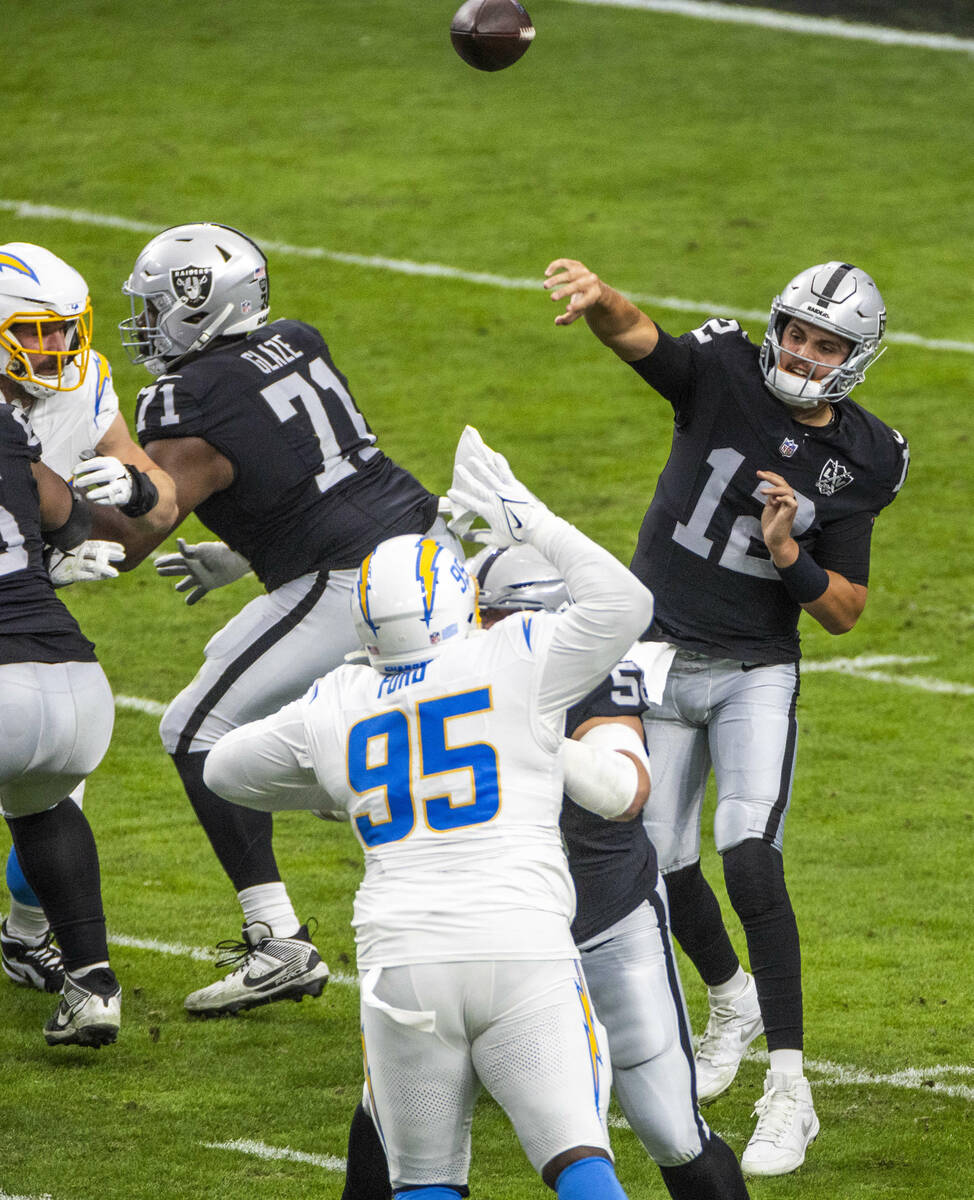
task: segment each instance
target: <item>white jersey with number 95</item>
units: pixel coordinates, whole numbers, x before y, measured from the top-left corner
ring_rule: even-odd
[[[575,899],[557,823],[562,802],[561,728],[539,716],[538,686],[553,629],[549,614],[520,614],[443,651],[437,659],[406,672],[382,676],[370,667],[344,666],[318,682],[303,703],[310,761],[323,788],[347,812],[365,852],[366,872],[356,898],[354,913],[359,968],[437,961],[574,958],[576,953],[570,934]]]

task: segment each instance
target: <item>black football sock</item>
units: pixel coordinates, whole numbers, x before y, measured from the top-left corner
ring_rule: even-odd
[[[671,1197],[675,1200],[749,1200],[749,1195],[738,1160],[729,1146],[712,1131],[707,1145],[699,1156],[687,1163],[674,1167],[660,1166],[661,1175]]]
[[[67,799],[41,813],[6,818],[23,873],[46,913],[61,951],[66,970],[70,972],[88,964],[108,961],[106,926],[100,887],[100,868],[95,840],[87,817],[74,801]]]
[[[173,753],[172,758],[194,810],[224,870],[238,892],[262,884],[280,882],[281,878],[273,850],[273,823],[271,814],[254,810],[226,801],[207,788],[203,780],[203,769],[207,752]]]
[[[724,854],[723,861],[728,897],[741,921],[746,938],[751,972],[755,980],[769,1050],[803,1049],[803,1016],[800,945],[797,923],[786,888],[782,856],[773,846],[759,839],[749,839]]]
[[[372,1119],[360,1101],[354,1112],[349,1130],[345,1184],[341,1200],[390,1200],[392,1195],[386,1155]]]
[[[698,862],[664,876],[669,904],[671,932],[708,986],[715,987],[728,981],[738,969],[739,961],[725,928],[716,896],[704,877]]]

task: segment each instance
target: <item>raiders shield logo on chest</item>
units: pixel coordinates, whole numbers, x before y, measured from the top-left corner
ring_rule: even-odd
[[[848,469],[836,459],[829,459],[823,467],[816,483],[817,490],[823,495],[830,496],[853,481],[854,477]]]

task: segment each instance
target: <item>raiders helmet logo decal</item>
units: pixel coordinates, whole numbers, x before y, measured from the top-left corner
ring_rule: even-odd
[[[836,459],[829,459],[825,464],[816,483],[817,490],[823,495],[830,496],[853,481],[854,477],[849,470]]]
[[[212,270],[208,268],[188,266],[171,271],[171,286],[180,301],[192,308],[199,308],[208,300],[212,286]]]

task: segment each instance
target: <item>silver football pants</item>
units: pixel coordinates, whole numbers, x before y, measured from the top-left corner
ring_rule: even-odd
[[[701,811],[711,767],[715,778],[717,797],[714,831],[716,847],[722,853],[750,838],[766,839],[781,851],[785,816],[789,807],[797,739],[796,705],[799,687],[798,664],[753,665],[678,650],[669,671],[661,703],[650,707],[643,718],[653,777],[652,796],[644,811],[644,823],[664,874],[690,865],[699,859]]]

